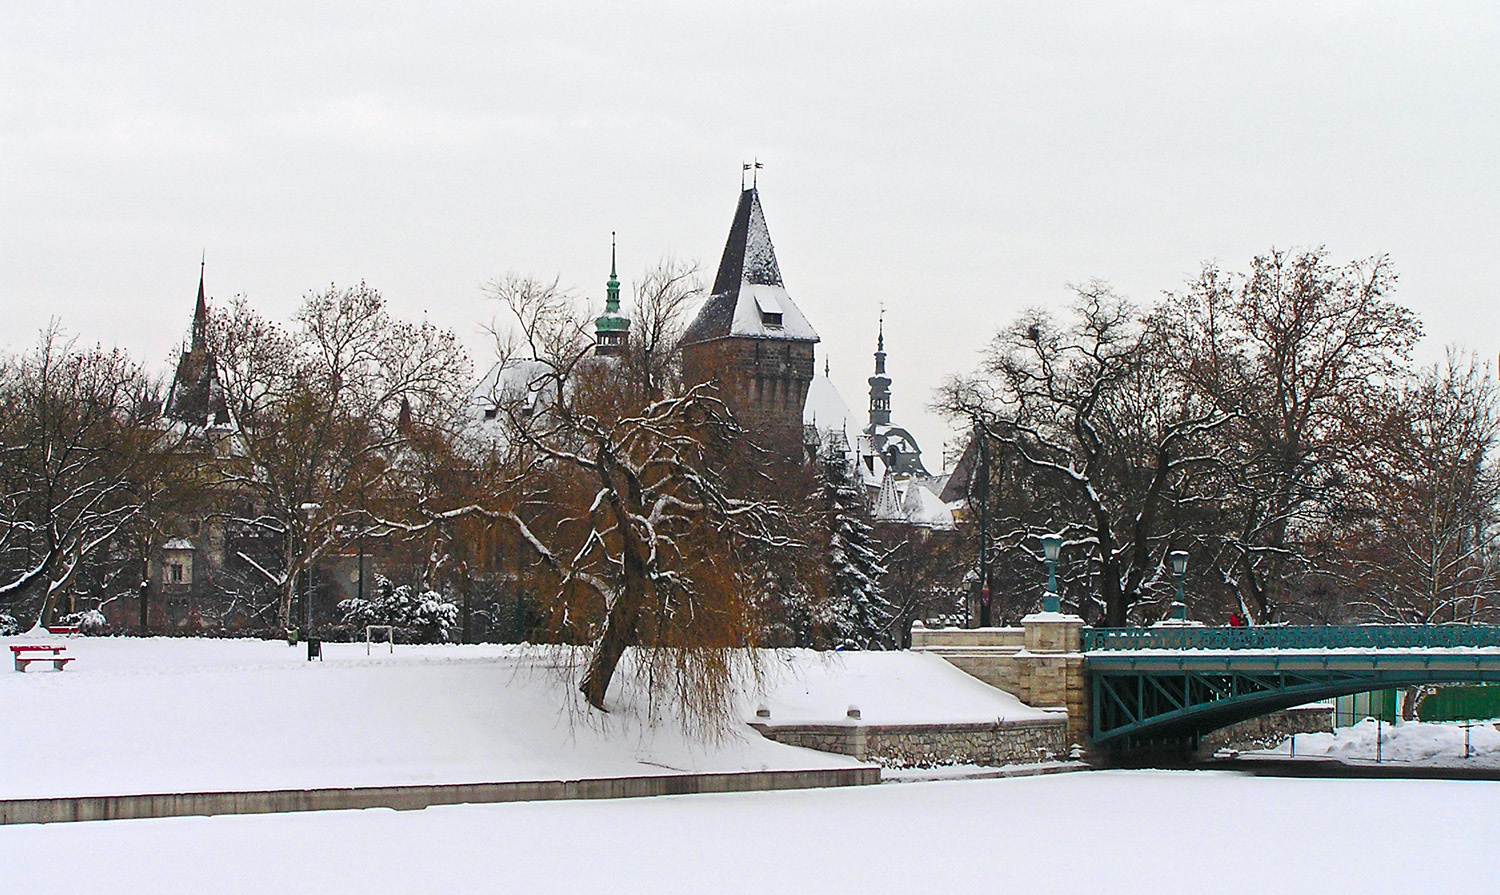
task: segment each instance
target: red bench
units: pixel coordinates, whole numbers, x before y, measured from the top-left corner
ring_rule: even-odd
[[[61,646],[33,644],[23,644],[9,646],[12,652],[16,671],[24,672],[29,664],[33,662],[51,662],[56,670],[60,671],[64,670],[67,663],[73,661],[76,657],[62,655],[66,648]]]
[[[49,625],[44,628],[50,633],[56,635],[72,635],[79,633],[79,626],[75,625]]]

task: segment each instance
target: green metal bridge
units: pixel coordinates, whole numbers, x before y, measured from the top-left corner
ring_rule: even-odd
[[[1500,683],[1500,626],[1401,626],[1204,628],[1191,626],[1083,630],[1082,645],[1091,688],[1091,724],[1094,747],[1107,751],[1192,746],[1206,733],[1248,719],[1293,706],[1353,693],[1426,684],[1474,682]]]

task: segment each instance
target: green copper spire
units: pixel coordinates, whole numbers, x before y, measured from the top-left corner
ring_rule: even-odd
[[[616,243],[615,234],[612,230],[611,239],[611,266],[610,277],[607,284],[606,313],[618,313],[620,305],[619,294],[620,283],[617,278],[616,263]]]
[[[595,352],[601,355],[615,355],[622,354],[627,350],[631,321],[620,312],[619,282],[617,272],[615,235],[612,231],[611,244],[611,266],[610,277],[607,283],[606,305],[604,313],[596,319]]]

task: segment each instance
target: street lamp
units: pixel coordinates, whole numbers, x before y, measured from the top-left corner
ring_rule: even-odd
[[[312,583],[311,544],[312,524],[315,513],[322,508],[320,504],[308,502],[301,504],[300,508],[306,515],[307,520],[306,533],[309,558],[306,570],[305,592],[303,602],[303,635],[308,647],[308,662],[316,656],[321,659],[320,644],[313,640],[311,606],[313,595]]]
[[[1181,550],[1174,550],[1167,555],[1174,575],[1176,587],[1175,602],[1173,608],[1173,618],[1186,619],[1186,610],[1183,584],[1188,558],[1188,552]]]
[[[1041,541],[1048,568],[1048,582],[1043,604],[1043,611],[1056,613],[1060,611],[1060,599],[1056,577],[1056,569],[1063,540],[1061,536],[1056,534],[1043,536]]]

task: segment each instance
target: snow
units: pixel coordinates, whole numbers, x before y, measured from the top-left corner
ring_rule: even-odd
[[[210,891],[220,895],[313,891],[323,895],[469,891],[653,893],[751,893],[813,891],[885,893],[1200,893],[1248,895],[1282,892],[1356,893],[1481,892],[1492,888],[1500,836],[1494,823],[1493,782],[1286,779],[1217,773],[1112,771],[997,780],[923,783],[810,791],[662,797],[651,799],[436,807],[414,812],[375,810],[0,827],[0,858],[8,890],[92,893]]]
[[[804,406],[804,424],[816,427],[820,432],[838,434],[845,438],[847,449],[852,449],[852,445],[847,445],[847,440],[849,432],[858,432],[860,427],[846,403],[828,377],[820,371],[814,377],[809,385]]]
[[[906,491],[901,508],[907,520],[913,524],[937,530],[953,530],[955,526],[953,513],[939,496],[917,481],[909,481],[906,486]]]
[[[808,650],[787,651],[787,666],[771,684],[759,702],[772,710],[769,724],[844,723],[848,707],[858,706],[864,724],[913,724],[955,722],[987,722],[1058,717],[1052,711],[1025,706],[1016,697],[987,685],[962,672],[937,655],[912,652],[860,652],[822,653]]]
[[[170,638],[48,638],[45,634],[6,638],[2,642],[60,642],[77,658],[64,672],[37,669],[0,674],[0,716],[38,734],[7,738],[0,752],[0,798],[475,782],[853,766],[852,759],[771,743],[747,727],[736,727],[718,744],[697,744],[670,720],[648,725],[642,700],[611,687],[611,714],[592,713],[559,668],[567,652],[508,646],[412,646],[382,647],[367,656],[365,644],[324,644],[325,662],[307,662],[305,648],[267,641]]]
[[[3,639],[5,643],[59,642],[77,659],[64,673],[45,670],[0,674],[0,716],[46,734],[7,739],[0,765],[0,798],[476,782],[854,766],[852,759],[771,743],[746,726],[732,728],[722,743],[705,745],[692,740],[668,717],[648,724],[643,700],[618,683],[611,688],[609,716],[597,714],[582,704],[562,667],[571,654],[556,648],[487,645],[381,646],[367,655],[365,644],[324,644],[325,662],[307,662],[305,649],[280,642],[175,638],[54,638],[36,634]],[[744,692],[739,715],[748,721],[761,703],[772,708],[772,722],[844,722],[849,704],[861,706],[865,723],[916,723],[1048,716],[965,675],[936,656],[918,653],[826,653],[794,649],[769,655],[765,692]]]
[[[754,283],[741,281],[730,335],[819,342],[818,334],[790,297],[783,286]],[[766,325],[762,320],[761,307],[781,307],[782,323],[780,327]]]
[[[1483,768],[1500,768],[1500,732],[1493,722],[1473,722],[1468,731],[1470,757],[1465,757],[1465,722],[1404,722],[1393,725],[1366,718],[1351,727],[1338,729],[1332,733],[1299,733],[1295,739],[1295,753],[1298,758],[1320,756],[1348,763],[1370,763],[1377,759],[1376,738],[1380,739],[1379,758],[1386,763],[1396,762],[1424,766],[1457,766]],[[1273,749],[1247,754],[1287,756],[1291,751],[1291,739]]]

